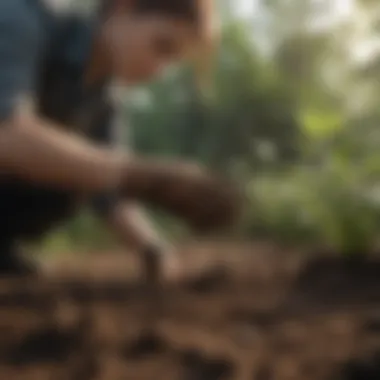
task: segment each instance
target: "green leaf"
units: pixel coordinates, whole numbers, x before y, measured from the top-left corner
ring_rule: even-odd
[[[308,109],[303,109],[299,112],[298,117],[300,124],[306,135],[312,138],[321,139],[327,138],[333,135],[343,127],[344,123],[344,119],[343,115],[338,112],[334,111],[329,111],[310,108],[306,108]]]

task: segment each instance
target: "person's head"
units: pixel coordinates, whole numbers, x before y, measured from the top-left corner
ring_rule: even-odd
[[[212,0],[105,0],[103,27],[100,34],[104,47],[103,51],[107,56],[107,60],[113,75],[128,83],[141,83],[152,79],[158,75],[169,65],[179,62],[191,54],[198,47],[210,42],[214,33]]]

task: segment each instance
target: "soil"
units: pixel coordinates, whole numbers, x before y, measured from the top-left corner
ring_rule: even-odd
[[[165,284],[155,291],[144,285],[138,263],[132,257],[116,254],[69,257],[46,265],[45,272],[35,279],[2,279],[0,286],[0,379],[17,380],[297,380],[380,380],[380,259],[373,257],[365,260],[347,261],[332,255],[307,256],[294,250],[259,244],[211,244],[184,249],[181,256],[186,272],[181,280]]]

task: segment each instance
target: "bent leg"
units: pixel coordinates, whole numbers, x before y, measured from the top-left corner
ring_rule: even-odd
[[[14,180],[0,181],[0,273],[19,272],[24,272],[28,270],[18,255],[17,246],[19,242],[38,239],[42,237],[60,223],[66,220],[76,212],[76,203],[73,194],[63,192],[52,189],[39,187],[19,181]]]

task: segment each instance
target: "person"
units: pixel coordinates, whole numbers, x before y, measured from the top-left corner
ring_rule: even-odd
[[[125,154],[119,152],[122,123],[109,91],[110,85],[115,79],[126,86],[144,83],[160,75],[165,68],[192,55],[194,48],[211,39],[211,2],[205,0],[102,0],[95,15],[55,10],[52,0],[0,0],[0,251],[0,274],[33,274],[37,268],[18,253],[18,243],[26,240],[39,238],[56,226],[74,215],[84,204],[92,204],[97,213],[120,238],[139,252],[156,251],[169,256],[172,248],[156,231],[139,204],[118,195],[118,185],[122,179],[128,181],[133,175],[133,160],[128,161]]]

